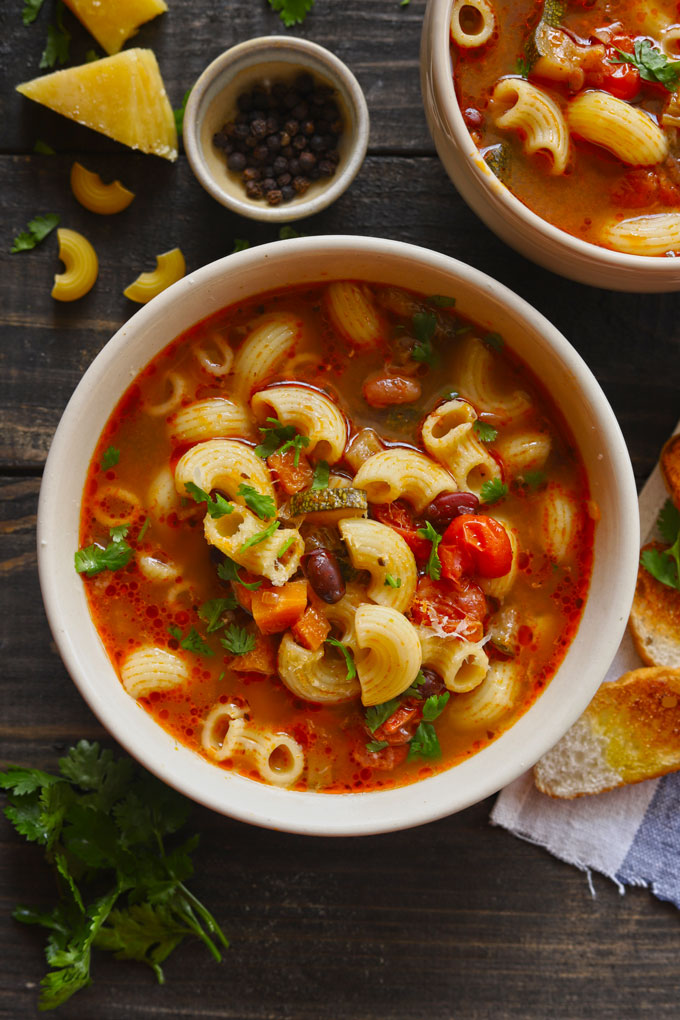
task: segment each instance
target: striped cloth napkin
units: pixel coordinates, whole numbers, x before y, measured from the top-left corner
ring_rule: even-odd
[[[491,813],[491,823],[504,827],[517,836],[544,847],[557,857],[589,873],[591,868],[614,880],[622,893],[626,885],[648,887],[660,899],[670,901],[680,908],[680,772],[594,796],[571,800],[555,800],[537,791],[530,771],[502,790]],[[639,501],[641,532],[644,543],[656,537],[655,521],[667,495],[658,465],[641,491]],[[615,680],[625,672],[643,666],[627,630],[604,682]],[[680,421],[675,431],[680,431]]]

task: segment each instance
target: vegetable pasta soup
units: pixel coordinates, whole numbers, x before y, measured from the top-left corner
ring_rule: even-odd
[[[660,0],[652,5],[638,0],[455,0],[451,17],[451,48],[456,92],[468,130],[490,168],[518,199],[541,217],[578,238],[620,252],[649,256],[680,254],[680,147],[676,136],[680,122],[680,22],[676,0]]]
[[[332,792],[384,789],[408,783],[453,766],[487,745],[524,713],[556,671],[578,627],[590,580],[595,511],[578,451],[549,397],[497,333],[488,333],[457,313],[454,294],[422,296],[389,286],[341,281],[271,292],[226,309],[173,340],[135,379],[109,419],[91,460],[82,506],[80,544],[74,563],[84,582],[93,620],[126,692],[170,734],[220,767],[277,786]]]

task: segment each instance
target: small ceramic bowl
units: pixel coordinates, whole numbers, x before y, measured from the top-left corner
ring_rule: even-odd
[[[192,89],[185,112],[183,132],[184,145],[190,165],[199,182],[221,204],[243,216],[268,222],[285,222],[300,219],[317,213],[337,199],[353,181],[364,159],[369,138],[369,119],[366,101],[358,82],[347,66],[328,50],[304,39],[286,36],[272,36],[252,39],[233,47],[214,60],[203,72]],[[227,169],[225,155],[213,142],[214,135],[238,113],[237,96],[259,84],[271,85],[278,80],[289,81],[302,72],[309,72],[319,84],[332,86],[343,116],[344,128],[338,144],[340,160],[335,176],[314,181],[306,193],[278,206],[270,206],[265,199],[251,199],[246,195],[240,175]]]
[[[553,272],[586,284],[620,291],[657,292],[680,290],[680,258],[639,256],[610,250],[587,242],[569,234],[543,219],[521,202],[495,175],[481,156],[465,124],[455,91],[450,46],[450,23],[452,0],[429,0],[423,27],[421,46],[421,87],[428,125],[440,158],[454,185],[471,208],[502,240],[528,258]]]
[[[366,237],[324,236],[278,241],[232,255],[187,275],[137,312],[98,355],[74,393],[55,435],[43,475],[38,516],[38,552],[41,586],[50,625],[63,660],[87,703],[116,739],[145,766],[169,784],[209,808],[250,823],[293,832],[333,836],[375,833],[409,827],[447,815],[490,795],[525,771],[564,734],[590,701],[609,666],[625,627],[636,583],[639,541],[637,496],[629,456],[615,417],[590,369],[561,334],[523,300],[485,274],[441,254],[396,241]],[[460,313],[492,331],[500,331],[513,351],[531,366],[569,425],[581,454],[601,519],[595,539],[593,574],[580,626],[554,678],[522,717],[485,748],[449,770],[401,788],[357,793],[323,794],[271,787],[218,767],[171,737],[124,689],[91,619],[82,578],[74,570],[74,551],[78,547],[81,497],[96,440],[133,377],[178,334],[221,309],[272,289],[350,278],[409,288],[424,294],[455,294]]]

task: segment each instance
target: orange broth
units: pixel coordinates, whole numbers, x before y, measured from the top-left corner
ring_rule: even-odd
[[[304,701],[292,694],[275,674],[234,671],[235,658],[220,644],[220,632],[208,633],[197,611],[204,602],[230,594],[231,584],[220,580],[202,528],[205,505],[178,499],[177,510],[159,517],[149,510],[149,486],[161,468],[174,465],[189,446],[172,441],[172,416],[146,413],[169,395],[168,373],[176,373],[185,383],[181,406],[213,396],[230,396],[230,380],[212,377],[193,354],[199,343],[207,350],[217,337],[237,350],[253,321],[262,313],[283,310],[300,318],[302,339],[266,383],[296,379],[328,394],[346,414],[352,433],[373,427],[387,445],[406,444],[421,450],[420,428],[424,418],[460,381],[452,365],[464,337],[484,334],[450,308],[433,309],[424,298],[401,291],[401,296],[436,315],[441,326],[432,368],[404,356],[413,322],[380,305],[385,328],[381,342],[366,352],[353,350],[334,332],[324,307],[324,286],[315,285],[266,294],[226,309],[190,329],[167,345],[144,369],[122,397],[100,437],[91,462],[83,498],[80,535],[81,547],[109,542],[108,528],[99,520],[101,506],[130,524],[126,538],[135,553],[126,567],[83,578],[93,620],[115,669],[129,652],[148,642],[183,656],[191,678],[175,692],[154,691],[138,701],[171,736],[200,754],[202,722],[215,703],[243,699],[253,725],[292,736],[304,750],[306,768],[294,788],[334,792],[385,789],[406,784],[449,768],[479,751],[522,715],[553,676],[577,630],[590,582],[594,525],[586,475],[567,426],[530,370],[492,335],[496,384],[510,393],[519,387],[530,396],[530,408],[518,421],[506,422],[498,415],[483,413],[479,418],[505,439],[531,428],[551,437],[551,453],[539,474],[512,477],[496,452],[508,489],[505,500],[481,510],[490,515],[499,514],[516,532],[519,544],[517,580],[504,600],[487,598],[483,627],[487,635],[502,613],[514,615],[509,647],[501,641],[484,645],[491,663],[507,659],[516,663],[521,686],[512,708],[490,726],[461,730],[451,709],[460,695],[453,693],[435,724],[442,756],[407,760],[390,769],[380,767],[380,756],[365,750],[370,739],[360,698],[330,705]],[[423,389],[417,403],[379,409],[368,405],[361,395],[364,378],[397,358]],[[551,560],[540,538],[547,488],[570,497],[577,520],[567,554],[559,564]],[[136,558],[139,551],[178,565],[176,576],[159,582],[143,575]],[[183,650],[168,628],[187,633],[193,626],[213,652],[212,656]],[[259,781],[260,775],[249,760],[239,756],[218,764]],[[119,485],[139,501],[132,511],[124,500],[101,495]],[[255,626],[246,612],[239,609],[226,615],[252,633]],[[107,450],[120,450],[117,464],[101,467]],[[371,286],[364,291],[379,304],[381,288]],[[352,472],[341,460],[331,469]],[[279,505],[286,498],[276,483]],[[275,650],[281,634],[269,639]],[[305,525],[307,537],[318,528]]]
[[[671,147],[667,159],[656,166],[629,166],[608,150],[572,134],[566,172],[552,176],[548,157],[542,152],[526,155],[522,133],[495,127],[491,97],[495,84],[504,77],[520,77],[521,66],[527,59],[527,46],[546,6],[542,0],[495,0],[496,29],[488,44],[469,50],[451,43],[455,87],[461,110],[476,145],[505,185],[527,207],[552,224],[585,241],[608,247],[601,235],[604,225],[649,214],[680,213],[680,156],[675,127],[665,127]],[[630,38],[632,50],[635,40],[647,39],[658,49],[664,36],[660,26],[680,25],[677,3],[672,0],[658,0],[652,5],[624,0],[568,0],[558,26],[579,46],[595,47],[610,36],[620,48],[622,36]],[[602,81],[600,62],[578,90],[566,83],[544,78],[528,67],[528,80],[556,102],[564,114],[571,98],[589,90],[617,88]],[[641,80],[629,104],[645,111],[661,127],[663,115],[676,96],[661,84]],[[607,63],[609,72],[615,65]]]

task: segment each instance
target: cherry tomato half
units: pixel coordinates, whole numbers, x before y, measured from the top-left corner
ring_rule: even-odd
[[[418,534],[418,525],[413,519],[412,513],[406,504],[398,500],[385,504],[376,504],[371,506],[371,514],[373,518],[397,531],[405,540],[411,549],[417,562],[421,566],[427,561],[431,548],[431,542]]]
[[[635,65],[621,61],[621,52],[634,54],[634,41],[631,37],[622,35],[613,37],[610,44],[606,46],[604,56],[597,66],[588,71],[586,77],[587,84],[608,92],[615,97],[627,101],[633,99],[639,91],[641,86],[639,71]]]
[[[463,514],[453,520],[444,534],[439,552],[443,569],[443,576],[456,578],[464,574],[474,574],[486,578],[500,577],[508,572],[512,564],[512,548],[509,536],[501,523],[489,516],[477,514]],[[447,548],[452,551],[447,555]]]

